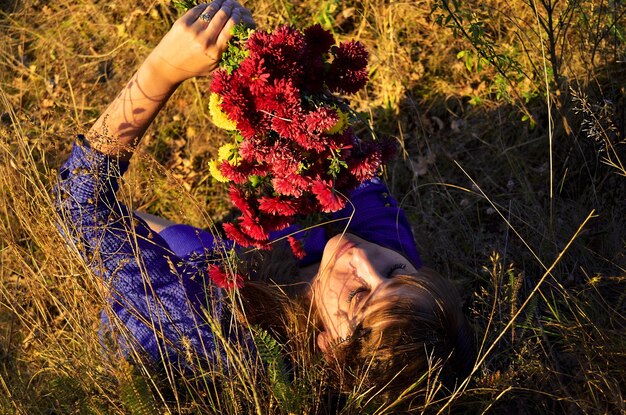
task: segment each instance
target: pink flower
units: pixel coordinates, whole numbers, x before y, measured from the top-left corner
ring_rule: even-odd
[[[227,289],[242,288],[244,284],[244,278],[239,274],[230,275],[223,270],[220,266],[214,264],[210,264],[208,268],[208,272],[209,276],[216,286],[223,289]]]

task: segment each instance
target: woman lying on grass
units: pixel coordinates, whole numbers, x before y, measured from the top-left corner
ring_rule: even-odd
[[[358,385],[392,400],[433,368],[441,369],[440,378],[451,387],[466,375],[472,366],[473,337],[460,310],[460,301],[452,285],[439,275],[422,267],[411,230],[404,214],[379,179],[370,180],[351,193],[349,206],[333,215],[339,225],[333,234],[328,228],[314,228],[303,238],[306,255],[302,260],[279,258],[279,249],[265,256],[248,255],[247,281],[235,294],[218,286],[227,285],[210,279],[207,271],[235,244],[186,225],[177,225],[150,215],[133,213],[116,199],[118,181],[144,132],[178,86],[186,79],[208,75],[215,69],[236,24],[255,25],[249,11],[232,0],[219,0],[193,8],[178,20],[83,139],[77,141],[67,162],[61,169],[57,193],[63,233],[103,281],[110,296],[110,311],[102,315],[107,331],[118,338],[125,353],[162,370],[195,376],[201,373],[236,370],[236,360],[243,357],[260,366],[252,333],[260,327],[280,338],[293,362],[308,360],[294,356],[294,338],[311,332],[334,376],[336,390],[351,390]],[[227,346],[244,352],[234,357]]]

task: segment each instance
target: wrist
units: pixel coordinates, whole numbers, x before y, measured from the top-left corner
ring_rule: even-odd
[[[146,59],[139,69],[138,74],[141,79],[143,84],[152,88],[158,89],[160,93],[164,93],[173,92],[185,79],[180,79],[168,70],[171,65],[164,61],[154,54],[150,54]]]

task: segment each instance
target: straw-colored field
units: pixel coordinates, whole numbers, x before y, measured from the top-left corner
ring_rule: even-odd
[[[471,378],[451,396],[439,396],[431,383],[421,401],[413,403],[412,413],[527,414],[617,414],[626,412],[626,30],[626,4],[621,1],[587,0],[441,0],[425,1],[257,0],[246,2],[261,29],[288,22],[302,27],[319,22],[341,39],[359,39],[370,50],[370,83],[351,103],[379,133],[397,138],[402,150],[384,175],[413,224],[418,246],[426,263],[457,283],[476,333],[480,356]],[[57,233],[51,193],[56,170],[67,156],[75,136],[86,131],[180,14],[169,0],[109,1],[87,0],[3,0],[0,11],[0,413],[47,414],[82,413],[315,413],[326,398],[318,367],[305,368],[297,386],[287,385],[299,398],[287,399],[267,379],[255,385],[224,384],[219,392],[191,382],[176,386],[145,377],[141,369],[103,352],[97,334],[103,301],[94,276]],[[202,228],[230,214],[225,189],[212,180],[205,167],[227,135],[211,124],[208,112],[208,78],[183,83],[150,128],[123,186],[124,197],[133,207]],[[395,410],[358,391],[348,395],[344,413],[387,413]]]

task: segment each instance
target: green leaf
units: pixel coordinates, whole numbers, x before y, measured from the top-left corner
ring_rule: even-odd
[[[482,105],[483,102],[482,98],[476,95],[473,95],[470,97],[469,104],[473,106],[478,106]]]
[[[178,9],[184,12],[185,12],[199,4],[199,0],[175,0],[171,3]]]
[[[260,176],[256,175],[251,175],[250,177],[249,175],[249,180],[250,184],[254,187],[258,187],[262,182],[262,178]]]
[[[301,399],[300,394],[295,392],[287,373],[287,368],[282,355],[282,345],[266,331],[260,328],[253,328],[253,335],[259,356],[266,366],[272,392],[279,403],[281,409],[288,413],[301,413]]]
[[[128,412],[133,415],[146,415],[156,413],[157,409],[156,403],[148,384],[142,373],[129,363],[125,363],[122,368],[124,376],[120,377],[119,390],[120,396],[125,407]]]

